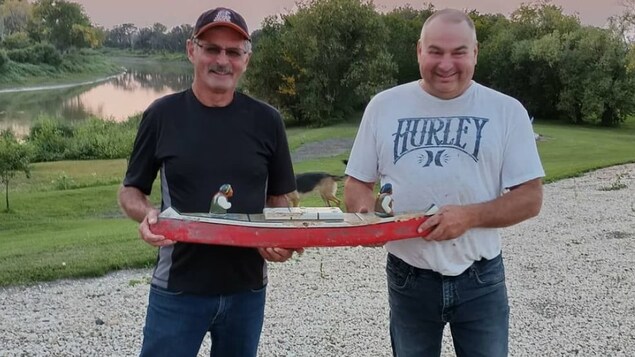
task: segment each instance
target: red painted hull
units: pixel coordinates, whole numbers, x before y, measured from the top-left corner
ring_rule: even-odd
[[[410,214],[387,218],[379,218],[371,214],[345,214],[347,217],[344,222],[297,221],[293,222],[254,222],[244,223],[218,219],[211,221],[191,220],[183,217],[173,218],[160,217],[158,223],[150,227],[153,233],[162,235],[169,239],[182,242],[250,247],[272,247],[293,248],[318,247],[354,246],[379,244],[394,240],[404,239],[423,236],[417,232],[418,227],[428,218],[423,215],[416,215]]]

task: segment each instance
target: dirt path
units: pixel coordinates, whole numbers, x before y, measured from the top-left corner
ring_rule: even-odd
[[[337,139],[331,139],[315,142],[308,143],[300,147],[291,154],[293,163],[303,161],[334,156],[350,151],[353,144],[353,139],[343,138],[339,138]]]

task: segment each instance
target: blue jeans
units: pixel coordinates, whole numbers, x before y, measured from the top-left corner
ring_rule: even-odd
[[[390,314],[390,332],[393,355],[400,357],[417,357],[440,356],[443,331],[445,324],[449,323],[457,357],[502,357],[508,355],[509,310],[503,262],[501,255],[489,260],[483,259],[476,262],[459,276],[444,276],[430,270],[415,268],[389,253],[386,266],[388,283]]]
[[[228,295],[216,295],[208,296],[187,294],[180,292],[174,292],[155,286],[151,286],[145,326],[143,344],[140,356],[156,357],[161,356],[171,357],[196,356],[206,333],[210,332],[212,343],[210,356],[227,357],[239,357],[256,356],[258,344],[263,324],[266,288]]]

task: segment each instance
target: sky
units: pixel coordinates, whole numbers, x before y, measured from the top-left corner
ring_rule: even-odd
[[[166,25],[168,29],[181,24],[193,24],[201,13],[211,8],[220,6],[232,8],[241,14],[247,21],[250,32],[260,27],[262,20],[267,16],[292,12],[296,0],[244,0],[222,1],[182,0],[69,0],[82,5],[94,24],[108,28],[125,23],[132,23],[139,27],[146,27],[158,22]],[[500,13],[507,16],[522,3],[527,3],[532,0],[430,0],[426,1],[406,0],[374,0],[377,10],[388,11],[396,7],[409,4],[416,9],[422,8],[426,3],[433,3],[437,9],[449,7],[463,9],[475,9],[482,13]],[[578,14],[583,24],[603,27],[610,16],[620,14],[623,10],[620,0],[552,0],[552,3],[563,7],[565,14]]]

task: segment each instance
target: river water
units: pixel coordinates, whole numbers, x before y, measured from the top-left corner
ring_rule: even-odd
[[[182,90],[190,86],[192,79],[192,68],[188,62],[157,63],[140,59],[121,60],[122,74],[89,82],[43,87],[20,88],[0,91],[0,129],[12,128],[19,136],[26,135],[33,123],[42,118],[47,117],[67,121],[80,121],[93,116],[107,120],[124,121],[130,116],[141,112],[157,98]]]

